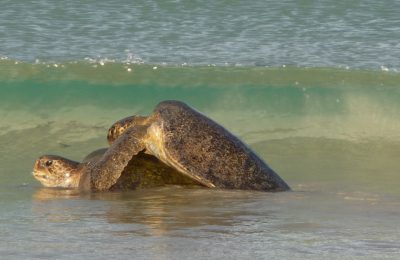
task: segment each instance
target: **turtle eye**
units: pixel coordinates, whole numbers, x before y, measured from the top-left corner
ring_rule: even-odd
[[[45,163],[46,166],[48,167],[52,165],[53,161],[51,160],[47,160]]]

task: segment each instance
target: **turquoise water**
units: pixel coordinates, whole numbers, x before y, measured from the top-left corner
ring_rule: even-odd
[[[2,259],[51,258],[179,259],[184,258],[284,259],[301,258],[318,259],[399,258],[400,176],[400,98],[398,1],[333,3],[326,1],[258,1],[182,2],[148,1],[138,2],[118,1],[111,3],[88,1],[59,3],[44,1],[2,1],[0,16],[0,176],[0,253]],[[34,160],[40,155],[51,153],[79,160],[95,149],[107,146],[105,138],[108,127],[117,120],[133,114],[148,115],[158,102],[166,99],[183,100],[220,123],[247,143],[292,187],[293,192],[275,193],[189,189],[174,187],[156,189],[83,195],[66,190],[44,189],[31,175]]]

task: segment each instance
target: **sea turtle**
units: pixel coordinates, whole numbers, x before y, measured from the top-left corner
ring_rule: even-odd
[[[179,101],[163,101],[157,105],[152,114],[148,117],[134,116],[123,119],[115,123],[108,132],[108,139],[111,145],[109,149],[94,162],[90,162],[78,166],[72,162],[71,163],[80,169],[79,188],[83,190],[92,190],[99,191],[108,190],[116,184],[125,168],[133,157],[143,152],[154,156],[167,165],[198,183],[210,188],[242,189],[268,191],[285,191],[291,188],[261,159],[248,147],[236,137],[220,125],[184,103]],[[40,171],[44,171],[46,167],[53,167],[54,158],[40,157],[35,165],[35,170],[40,167]]]
[[[110,190],[129,190],[141,188],[147,188],[168,185],[179,185],[189,187],[201,186],[201,184],[159,161],[156,157],[140,152],[132,158],[122,172],[116,183],[110,187]],[[33,173],[34,177],[47,187],[72,188],[78,188],[83,175],[90,165],[95,164],[104,154],[108,148],[103,148],[92,152],[83,159],[81,163],[58,156],[54,155],[45,155],[40,157],[35,163]]]

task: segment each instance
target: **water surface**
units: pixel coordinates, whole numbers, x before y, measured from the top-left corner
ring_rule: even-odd
[[[333,4],[329,1],[189,1],[116,1],[108,3],[99,1],[72,1],[62,2],[42,1],[2,1],[0,16],[0,245],[0,255],[6,259],[74,259],[78,258],[115,259],[203,259],[289,259],[296,258],[319,259],[366,259],[399,258],[400,180],[400,124],[399,25],[397,1],[360,1]],[[177,99],[186,102],[224,126],[247,143],[293,188],[292,192],[272,193],[167,187],[155,189],[80,195],[73,191],[42,188],[31,175],[34,159],[43,154],[58,154],[79,161],[92,150],[107,146],[105,138],[108,127],[117,120],[134,114],[148,115],[158,102],[166,99]]]

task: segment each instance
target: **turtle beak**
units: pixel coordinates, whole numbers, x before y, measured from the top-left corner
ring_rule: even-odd
[[[39,159],[35,161],[34,168],[33,167],[32,175],[36,178],[48,179],[47,178],[47,176],[40,171],[40,169],[42,166],[42,165]]]

